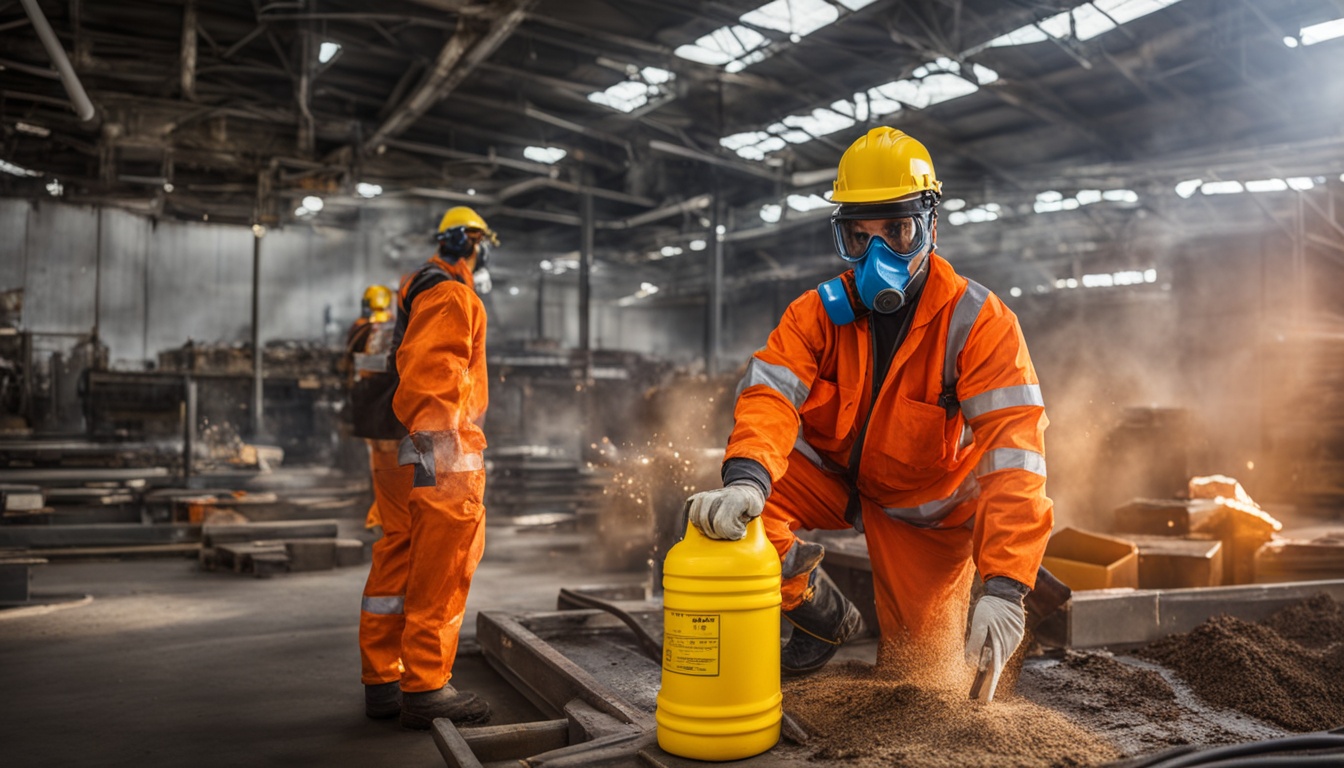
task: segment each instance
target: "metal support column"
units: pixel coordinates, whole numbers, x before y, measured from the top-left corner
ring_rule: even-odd
[[[591,193],[586,192],[580,196],[580,214],[582,221],[582,229],[579,276],[579,349],[586,353],[591,353],[591,274],[593,258],[595,224],[594,220],[593,199]]]
[[[544,271],[539,271],[537,278],[536,317],[536,339],[541,340],[545,338],[545,286],[546,280]]]
[[[724,213],[720,198],[716,193],[712,209],[711,236],[711,247],[708,252],[709,260],[707,272],[708,282],[706,296],[706,343],[705,352],[706,372],[710,375],[715,375],[718,371],[722,330],[722,300],[724,249],[724,243],[722,234]]]
[[[184,380],[184,400],[182,408],[183,434],[183,483],[185,487],[191,487],[194,459],[194,447],[196,440],[198,413],[198,383],[192,376],[187,375]]]
[[[251,337],[253,352],[253,387],[251,412],[252,416],[252,437],[254,441],[260,439],[263,431],[263,354],[259,323],[259,307],[261,248],[262,237],[254,233],[251,309]]]

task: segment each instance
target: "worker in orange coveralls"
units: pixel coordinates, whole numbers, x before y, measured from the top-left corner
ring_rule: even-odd
[[[725,488],[692,495],[687,503],[690,520],[710,538],[743,538],[746,524],[759,514],[782,562],[782,610],[795,629],[781,654],[784,673],[803,674],[819,670],[862,625],[861,615],[819,568],[824,548],[796,537],[795,530],[856,528],[866,536],[884,651],[934,649],[941,659],[964,649],[966,660],[992,672],[991,689],[1024,634],[1024,598],[1033,586],[1052,524],[1053,506],[1045,492],[1044,429],[1048,424],[1037,379],[1017,319],[998,297],[960,275],[934,250],[941,186],[925,146],[900,131],[879,126],[853,142],[840,161],[832,199],[835,247],[852,268],[792,301],[764,348],[755,353],[741,382],[722,475]],[[972,582],[977,569],[985,584],[966,628]]]
[[[354,382],[374,373],[368,370],[367,361],[372,358],[381,358],[390,342],[394,324],[391,308],[393,292],[384,285],[369,285],[363,295],[361,305],[361,316],[354,321],[347,333],[345,345],[347,366],[354,395],[360,392],[353,387]],[[365,439],[371,453],[371,468],[387,462],[373,458],[373,454],[380,452],[395,456],[396,442],[389,440]],[[375,498],[366,515],[365,528],[371,530],[381,527],[381,518],[377,501],[378,485],[374,483]],[[353,395],[350,405],[353,412],[368,406]]]
[[[487,406],[486,311],[476,291],[490,250],[499,240],[477,213],[466,206],[448,209],[439,226],[438,251],[422,268],[404,278],[399,293],[398,322],[392,345],[395,385],[390,401],[395,425],[403,435],[395,461],[375,456],[375,483],[383,489],[378,497],[385,535],[374,545],[372,567],[363,593],[360,641],[367,716],[377,718],[400,716],[402,726],[428,730],[434,718],[448,718],[457,723],[480,723],[489,718],[489,705],[472,693],[458,691],[450,684],[470,583],[484,549],[484,435],[480,425]]]

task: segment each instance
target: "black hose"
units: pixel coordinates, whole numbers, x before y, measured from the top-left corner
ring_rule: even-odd
[[[1294,768],[1314,766],[1333,766],[1337,768],[1344,765],[1344,753],[1304,755],[1264,755],[1250,756],[1199,764],[1199,768]]]
[[[1241,766],[1300,765],[1327,765],[1344,766],[1344,752],[1333,755],[1304,755],[1276,757],[1272,754],[1290,751],[1332,749],[1344,750],[1344,736],[1328,732],[1321,732],[1226,746],[1178,756],[1148,764],[1147,768],[1187,768],[1195,766],[1202,768]],[[1271,762],[1275,760],[1299,760],[1310,757],[1311,762]],[[1254,762],[1263,759],[1270,762]]]

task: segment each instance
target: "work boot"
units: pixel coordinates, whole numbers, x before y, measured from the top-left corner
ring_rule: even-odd
[[[401,696],[400,685],[398,681],[380,684],[364,685],[365,695],[366,716],[372,719],[389,719],[398,716],[401,710]]]
[[[808,592],[799,606],[782,614],[794,627],[790,640],[781,650],[781,669],[785,675],[806,675],[821,669],[835,654],[842,643],[862,631],[864,624],[861,615],[855,606],[842,595],[832,580],[819,567],[812,571]]]
[[[490,715],[489,705],[473,693],[459,692],[450,684],[445,684],[441,689],[424,692],[403,692],[400,714],[400,721],[403,727],[420,730],[429,729],[436,718],[446,718],[457,724],[478,724],[486,722]]]

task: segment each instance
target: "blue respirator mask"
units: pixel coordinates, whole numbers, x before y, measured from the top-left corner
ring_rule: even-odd
[[[928,266],[927,254],[932,250],[932,227],[937,199],[932,192],[925,192],[917,199],[878,204],[842,205],[831,216],[836,248],[841,258],[854,265],[852,272],[822,283],[817,287],[827,313],[837,325],[847,324],[869,311],[887,314],[898,310],[905,304],[909,287]]]

